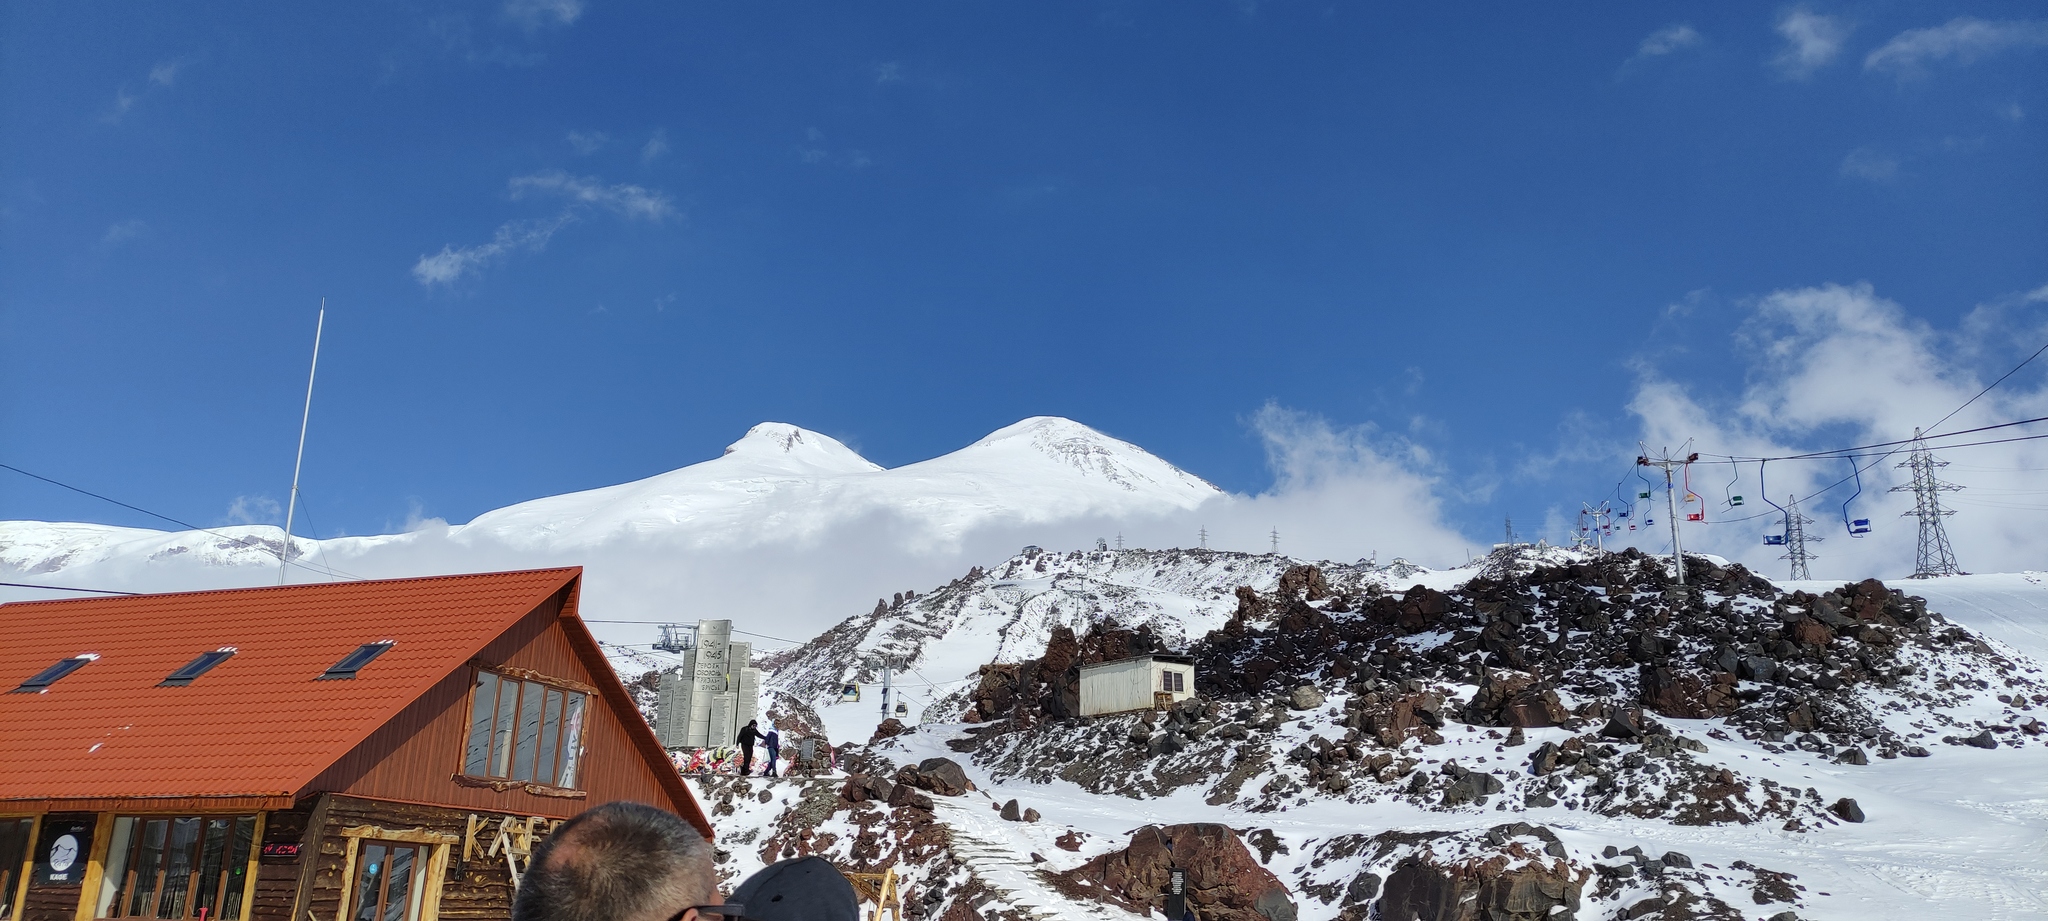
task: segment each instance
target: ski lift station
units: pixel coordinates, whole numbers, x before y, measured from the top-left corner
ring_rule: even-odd
[[[1084,665],[1080,669],[1080,716],[1089,716],[1149,709],[1161,709],[1193,695],[1195,672],[1192,658],[1180,655],[1146,654],[1120,660]]]
[[[658,679],[656,733],[664,749],[707,748],[733,744],[739,729],[757,717],[761,671],[751,666],[751,643],[732,641],[733,629],[731,620],[705,620],[693,627],[665,625],[656,648],[683,656],[682,665],[663,672]]]

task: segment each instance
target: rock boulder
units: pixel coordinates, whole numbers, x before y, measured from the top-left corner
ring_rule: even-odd
[[[1079,887],[1141,911],[1164,908],[1170,868],[1176,866],[1186,871],[1186,895],[1189,906],[1205,921],[1294,921],[1296,914],[1292,895],[1276,876],[1259,865],[1233,830],[1221,824],[1200,823],[1165,826],[1148,826],[1137,830],[1126,848],[1099,856],[1062,876]]]

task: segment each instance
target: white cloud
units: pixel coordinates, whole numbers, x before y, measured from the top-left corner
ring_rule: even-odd
[[[447,244],[437,255],[421,255],[412,270],[412,274],[422,286],[451,284],[467,274],[480,273],[483,268],[512,252],[520,250],[537,251],[542,250],[554,233],[574,219],[567,213],[551,219],[508,222],[499,228],[490,243],[458,248]]]
[[[174,83],[176,78],[184,63],[178,60],[171,60],[159,64],[152,68],[149,77],[150,82],[165,87],[171,87]]]
[[[1907,438],[1962,405],[2048,337],[2048,320],[2033,292],[1980,306],[1953,332],[1932,328],[1864,284],[1782,290],[1760,299],[1736,341],[1748,358],[1748,385],[1736,396],[1719,398],[1647,373],[1629,404],[1652,451],[1694,439],[1697,451],[1744,456],[1778,456]],[[1911,508],[1911,495],[1886,491],[1904,481],[1903,453],[1882,459],[1866,457],[1858,496],[1848,460],[1778,461],[1766,466],[1770,497],[1779,504],[1849,479],[1801,506],[1817,523],[1811,532],[1827,539],[1812,570],[1817,578],[1897,577],[1912,571],[1918,525],[1901,514]],[[1977,571],[2037,570],[2048,546],[2040,515],[2048,509],[2038,471],[2048,467],[2048,442],[2036,441],[1935,451],[1953,464],[1942,475],[1967,489],[1947,497],[1960,512],[1947,523],[1963,567]],[[1760,499],[1758,465],[1695,467],[1691,487],[1710,501],[1707,522],[1684,525],[1687,549],[1726,555],[1779,578],[1787,572],[1777,549],[1762,546],[1761,535],[1779,531],[1778,513]],[[2017,374],[1941,426],[1943,432],[2048,414],[2048,378]],[[1872,520],[1873,534],[1853,539],[1842,522],[1845,516]],[[1652,552],[1667,544],[1660,533],[1638,535],[1639,545]],[[1729,493],[1745,495],[1745,506],[1728,508]]]
[[[1967,65],[1979,59],[2010,50],[2048,46],[2048,20],[2024,21],[1988,21],[1965,16],[1954,19],[1943,25],[1904,31],[1867,55],[1863,64],[1866,70],[1887,70],[1903,76],[1917,73],[1928,63],[1952,61],[1959,65]]]
[[[1785,76],[1795,79],[1803,79],[1832,62],[1838,57],[1852,27],[1842,18],[1822,15],[1803,8],[1795,8],[1781,15],[1775,28],[1785,41],[1785,45],[1770,62]]]
[[[1676,23],[1657,30],[1642,40],[1632,60],[1640,60],[1667,55],[1673,52],[1699,44],[1703,40],[1701,35],[1688,23]]]
[[[903,68],[899,62],[886,62],[876,66],[875,71],[876,83],[881,84],[900,82],[904,79]]]
[[[1897,179],[1900,163],[1896,157],[1871,148],[1857,148],[1846,155],[1839,168],[1840,176],[1884,183]]]
[[[665,130],[657,129],[641,149],[640,156],[642,164],[648,164],[666,154],[670,148],[669,144],[666,139]]]
[[[139,98],[125,86],[117,90],[116,97],[109,111],[101,117],[101,121],[110,124],[118,123],[134,106]]]
[[[2026,116],[2025,111],[2018,102],[2013,102],[1998,110],[1998,114],[2009,121],[2017,123],[2023,121]]]
[[[547,25],[566,25],[574,23],[583,13],[583,4],[578,0],[507,0],[503,7],[504,15],[528,29],[534,29]]]
[[[283,510],[279,502],[266,496],[236,496],[224,515],[224,523],[237,525],[256,524],[273,524],[281,522]]]
[[[102,238],[102,243],[108,245],[115,245],[141,236],[147,229],[146,223],[139,219],[128,219],[111,224]]]
[[[605,146],[610,140],[607,134],[598,131],[584,132],[571,130],[565,137],[565,141],[580,154],[587,155],[595,152]]]
[[[663,193],[632,184],[607,185],[596,179],[576,177],[556,169],[510,180],[512,197],[516,199],[534,193],[563,195],[574,203],[598,206],[630,218],[642,218],[657,222],[676,213],[670,201]]]

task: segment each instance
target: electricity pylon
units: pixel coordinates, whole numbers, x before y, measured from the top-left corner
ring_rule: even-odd
[[[1920,579],[1961,574],[1942,520],[1956,512],[1940,506],[1939,492],[1956,491],[1963,487],[1937,480],[1933,471],[1949,464],[1933,456],[1926,445],[1921,430],[1917,428],[1908,460],[1895,466],[1911,470],[1912,484],[1893,487],[1890,492],[1912,491],[1915,496],[1915,509],[1902,515],[1919,518],[1919,529],[1916,568],[1911,578]]]
[[[1809,542],[1820,543],[1824,538],[1805,536],[1803,525],[1815,522],[1798,510],[1796,496],[1789,495],[1784,519],[1786,554],[1779,559],[1791,561],[1790,580],[1807,580],[1811,579],[1808,562],[1818,556],[1809,552],[1806,547]]]

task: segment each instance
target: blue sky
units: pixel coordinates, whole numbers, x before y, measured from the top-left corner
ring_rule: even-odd
[[[315,307],[330,306],[304,483],[315,534],[381,532],[422,514],[457,521],[523,499],[634,479],[713,456],[756,421],[781,420],[828,432],[889,467],[941,454],[1030,414],[1066,415],[1136,443],[1234,492],[1272,489],[1276,473],[1256,419],[1271,404],[1413,461],[1437,481],[1451,525],[1478,536],[1604,495],[1645,431],[1645,386],[1668,381],[1706,409],[1734,413],[1775,367],[1757,354],[1774,292],[1866,283],[1902,328],[1969,349],[1935,348],[1944,380],[1991,379],[2029,351],[2048,274],[2048,19],[2035,3],[1493,5],[1230,3],[626,4],[600,0],[370,4],[287,11],[268,5],[7,4],[0,21],[0,459],[205,524],[264,517],[287,493]],[[0,482],[0,517],[155,523],[11,476]],[[1853,420],[1781,437],[1805,448],[1860,434]]]

